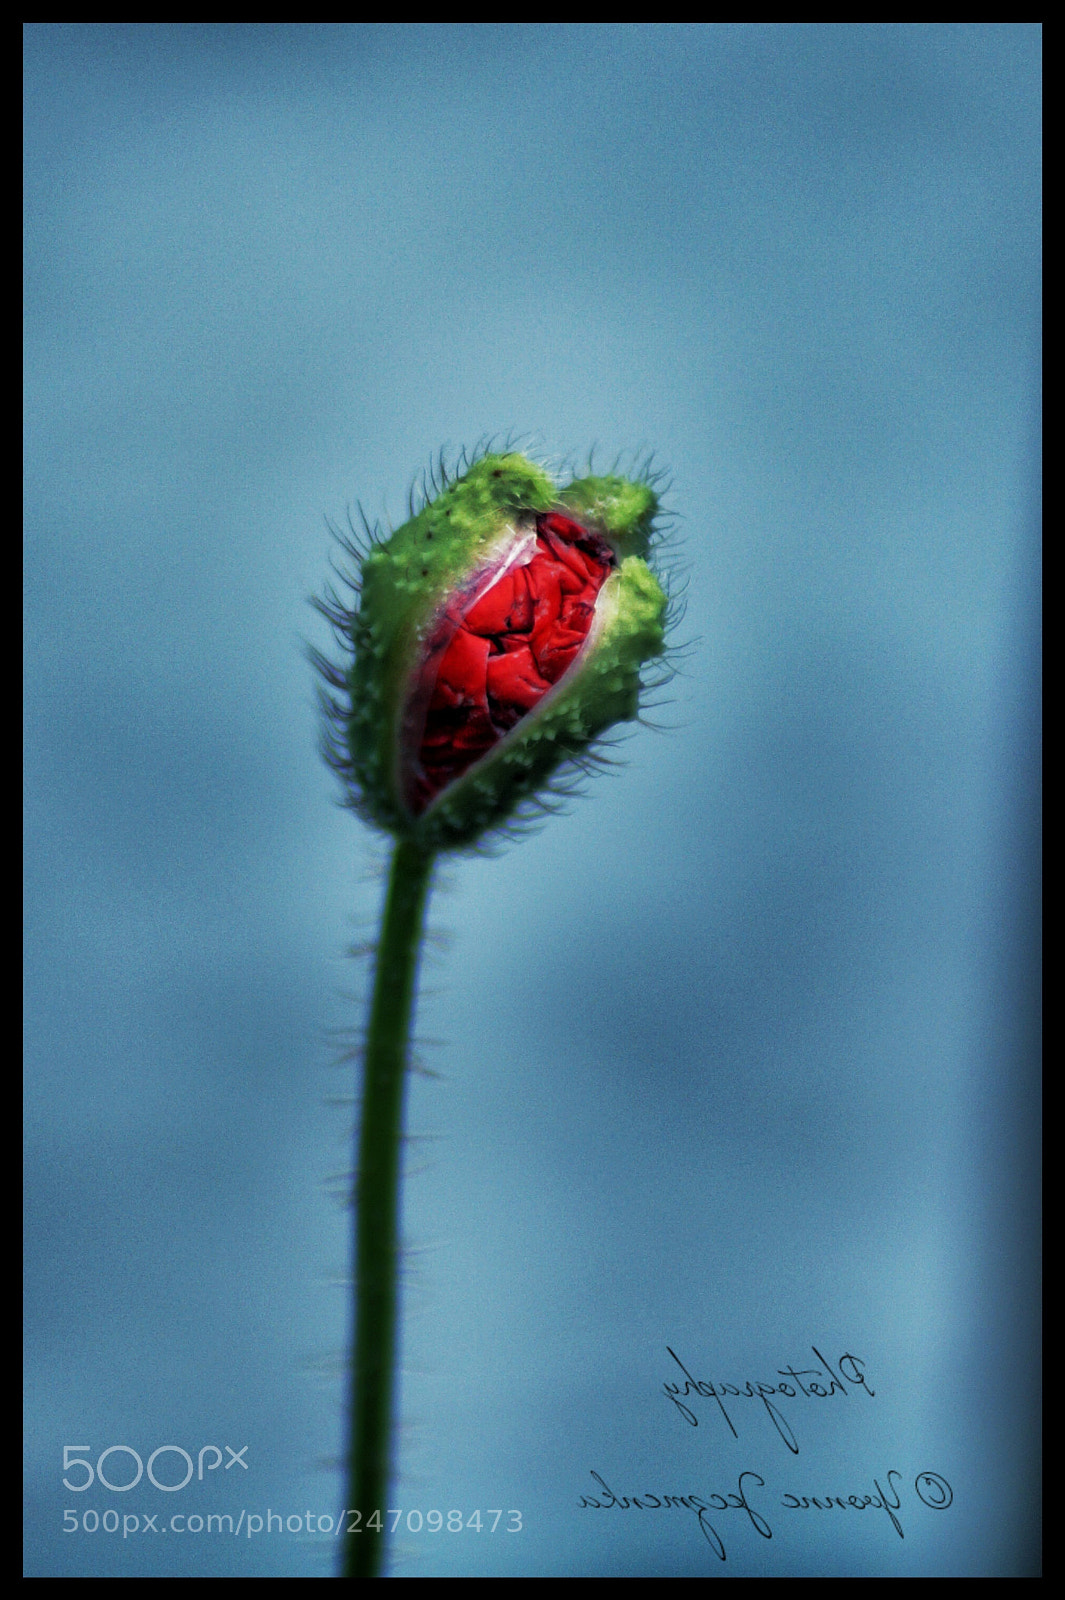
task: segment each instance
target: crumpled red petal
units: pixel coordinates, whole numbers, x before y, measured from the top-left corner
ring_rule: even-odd
[[[411,813],[417,816],[538,704],[575,662],[588,635],[598,593],[617,560],[605,539],[558,512],[537,516],[535,546],[522,564],[509,567],[475,600],[446,607],[427,642],[411,692],[405,733],[404,792]],[[465,592],[477,592],[476,581]]]

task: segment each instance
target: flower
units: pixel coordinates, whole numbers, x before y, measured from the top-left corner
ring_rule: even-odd
[[[327,755],[346,783],[349,804],[386,829],[430,850],[468,846],[548,789],[559,769],[580,759],[610,726],[637,716],[643,664],[662,654],[667,599],[647,561],[660,502],[650,482],[591,475],[559,488],[542,468],[518,453],[486,454],[445,487],[390,537],[350,551],[360,562],[357,610],[346,609],[332,593],[318,607],[332,621],[349,660],[340,668],[315,657],[329,684]]]

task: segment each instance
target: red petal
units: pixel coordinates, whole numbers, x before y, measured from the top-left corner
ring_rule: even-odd
[[[574,581],[581,588],[588,582],[589,572],[582,552],[549,532],[541,536],[541,541],[553,565],[558,569],[560,578],[572,588]]]
[[[591,626],[596,597],[616,558],[604,539],[557,511],[537,517],[536,551],[529,563],[506,572],[463,612],[461,597],[452,601],[426,646],[407,712],[417,748],[406,774],[407,802],[417,816],[531,710],[577,659]],[[425,707],[423,724],[418,733],[418,705]]]
[[[582,540],[586,540],[588,536],[586,531],[580,524],[560,513],[555,512],[542,515],[537,520],[538,533],[549,533],[570,544],[575,544]]]
[[[485,705],[485,675],[490,646],[488,641],[459,628],[441,658],[430,708],[446,706],[473,705]]]
[[[523,712],[531,710],[552,685],[538,672],[532,653],[527,646],[490,658],[487,669],[487,691],[490,699],[518,708]]]
[[[555,628],[547,638],[539,642],[539,648],[534,643],[534,654],[539,671],[548,682],[555,683],[570,666],[584,643],[585,633]]]
[[[497,582],[466,611],[463,621],[466,628],[477,634],[488,635],[527,631],[532,623],[533,609],[525,568],[520,567],[507,573]]]
[[[589,631],[594,613],[594,602],[596,590],[589,585],[581,596],[568,597],[564,600],[560,614],[560,622],[563,626],[578,632],[583,636]]]

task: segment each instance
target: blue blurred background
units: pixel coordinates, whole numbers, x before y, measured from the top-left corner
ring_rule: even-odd
[[[434,896],[419,1016],[425,1074],[411,1080],[407,1190],[396,1574],[1017,1574],[1036,1570],[1036,645],[1039,56],[1037,26],[33,24],[27,48],[28,1556],[32,1575],[331,1575],[336,1549],[316,1520],[339,1512],[349,1215],[337,1201],[348,1169],[356,1070],[331,1032],[359,1025],[367,969],[343,952],[374,933],[384,849],[347,813],[317,755],[313,679],[300,651],[327,631],[305,602],[327,578],[332,520],[356,502],[395,525],[430,454],[515,429],[546,459],[651,449],[673,477],[674,559],[687,579],[686,652],[664,707],[568,815],[495,858],[449,861]],[[815,1360],[864,1359],[871,1395],[789,1402],[801,1452],[793,1457],[751,1400],[734,1400],[735,1439],[707,1400],[693,1429],[663,1394],[676,1351],[696,1379],[744,1384]],[[746,1470],[774,1538],[735,1511],[720,1516],[724,1567],[686,1510],[580,1508],[596,1472],[622,1496],[733,1493]],[[120,1485],[164,1445],[248,1452],[177,1491],[64,1489],[63,1446]],[[140,1532],[142,1520],[267,1513],[294,1519],[281,1533]],[[780,1496],[870,1494],[896,1486],[903,1540],[882,1512],[782,1510]],[[417,1530],[429,1509],[521,1510],[521,1533]],[[953,1486],[949,1510],[923,1505],[914,1479],[934,1470]],[[172,1485],[185,1471],[171,1451],[153,1469]]]

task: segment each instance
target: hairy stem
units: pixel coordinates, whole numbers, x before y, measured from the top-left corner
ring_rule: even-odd
[[[355,1354],[351,1382],[349,1470],[343,1577],[379,1577],[385,1554],[391,1441],[395,1360],[398,1257],[398,1205],[406,1066],[424,914],[434,857],[402,839],[395,844],[378,948],[364,1065],[364,1090],[357,1165],[355,1240]],[[348,1531],[357,1519],[359,1532]]]

